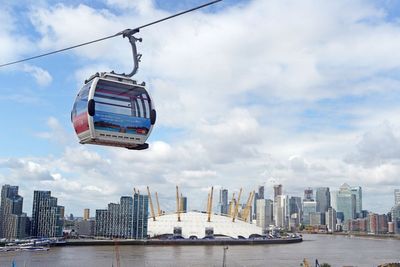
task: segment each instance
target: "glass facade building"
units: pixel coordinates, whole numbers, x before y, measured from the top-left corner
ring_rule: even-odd
[[[5,238],[9,240],[25,238],[26,234],[26,222],[27,218],[26,214],[22,212],[23,208],[23,198],[18,195],[18,186],[3,185],[1,191],[0,214],[0,238]]]
[[[135,193],[133,197],[129,196],[122,196],[120,199],[120,203],[109,203],[107,209],[100,209],[96,210],[96,217],[95,230],[96,236],[101,236],[123,238],[143,239],[147,237],[148,217],[148,196]]]
[[[63,207],[57,205],[57,198],[51,196],[51,191],[34,191],[34,195],[32,211],[31,236],[38,237],[61,237],[63,228],[63,219],[62,215],[63,211]]]
[[[336,210],[339,214],[340,211],[343,215],[343,220],[342,222],[345,229],[346,227],[346,221],[351,219],[355,219],[356,217],[356,194],[353,193],[349,185],[345,184],[343,184],[340,188],[338,192],[336,194]]]

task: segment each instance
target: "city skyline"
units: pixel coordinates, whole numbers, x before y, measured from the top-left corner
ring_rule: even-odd
[[[136,36],[144,39],[137,49],[143,56],[136,79],[140,82],[145,81],[157,109],[157,121],[149,139],[150,150],[138,151],[79,144],[70,121],[70,114],[76,94],[88,77],[97,72],[107,71],[128,72],[132,67],[131,50],[126,39],[118,38],[12,66],[0,68],[0,110],[3,120],[0,157],[0,184],[19,184],[19,194],[24,196],[24,206],[32,206],[33,190],[48,190],[61,199],[68,213],[80,213],[85,208],[105,207],[108,201],[129,193],[134,185],[144,192],[147,185],[159,194],[166,207],[173,210],[174,197],[171,188],[178,184],[185,191],[185,195],[197,200],[197,209],[204,209],[207,202],[206,192],[211,185],[237,190],[242,187],[247,191],[263,184],[269,197],[272,184],[283,184],[287,195],[299,195],[305,186],[338,188],[343,183],[363,186],[363,207],[382,213],[390,209],[393,202],[393,189],[399,187],[400,163],[400,132],[398,79],[400,66],[398,51],[400,44],[398,21],[400,4],[395,1],[340,1],[321,2],[224,0],[216,5],[143,30]],[[59,49],[112,34],[165,17],[200,4],[201,0],[171,1],[150,0],[60,1],[4,1],[0,14],[1,29],[0,64]]]
[[[299,198],[303,201],[306,199],[300,195],[306,191],[313,191],[313,199],[310,201],[314,203],[315,212],[319,212],[321,205],[326,207],[320,212],[326,212],[330,206],[337,206],[336,200],[332,200],[332,194],[339,192],[348,186],[349,194],[351,194],[356,194],[355,192],[349,193],[356,188],[361,191],[362,187],[360,186],[355,186],[351,187],[345,183],[338,188],[340,190],[333,190],[328,187],[317,187],[315,192],[312,187],[306,187],[303,191],[298,194],[286,194],[284,186],[280,184],[279,186],[282,196],[287,196],[290,198]],[[228,207],[232,197],[232,193],[235,193],[235,198],[238,198],[238,191],[233,191],[225,187],[221,187],[220,190],[214,192],[214,200],[212,204],[213,211],[217,213],[223,213],[220,200],[221,196],[221,192],[223,192],[223,199],[227,201]],[[105,200],[108,205],[89,207],[82,203],[83,208],[81,210],[77,208],[65,207],[65,218],[72,214],[76,217],[80,217],[84,218],[87,210],[96,211],[94,210],[105,208],[109,205],[110,201],[114,201],[116,200]],[[185,194],[185,196],[181,196],[180,200],[180,204],[184,210],[206,210],[206,206],[202,207]],[[166,203],[162,197],[160,207],[164,212],[171,213],[176,212],[176,199],[172,196],[170,205],[165,206]],[[382,211],[369,209],[367,207],[361,209],[371,212],[382,214],[388,213],[396,204],[396,197],[399,190],[395,188],[392,193],[393,201],[392,206],[387,210]],[[321,204],[321,201],[326,202],[318,197],[318,190],[322,189],[330,191],[328,204]],[[17,196],[24,199],[24,205],[21,204],[22,211],[29,216],[32,215],[32,208],[26,206],[27,198],[22,196]],[[364,196],[360,201],[356,201],[355,195],[354,196],[355,215],[352,217],[356,217],[361,213],[357,211],[364,201]],[[242,195],[241,204],[244,204],[248,194],[252,191],[260,190],[260,186],[256,186],[253,190],[248,191],[244,190]],[[271,195],[266,194],[263,199],[275,201],[273,195],[274,195],[276,186],[271,188]],[[257,207],[255,202],[258,200],[254,197],[252,209],[256,212]],[[40,190],[34,190],[33,192],[44,192],[49,195],[51,191]],[[138,194],[147,196],[147,192],[139,190],[137,192]],[[132,192],[123,195],[127,196],[137,194],[133,191],[137,188],[133,188]],[[153,201],[156,201],[154,193],[157,192],[159,198],[160,193],[155,190],[152,194]],[[285,202],[289,209],[290,203],[288,198]],[[18,191],[19,186],[14,186]],[[32,204],[35,201],[33,196]],[[227,206],[224,210],[228,210]],[[265,189],[263,186],[263,193]],[[93,218],[94,214],[90,217]]]

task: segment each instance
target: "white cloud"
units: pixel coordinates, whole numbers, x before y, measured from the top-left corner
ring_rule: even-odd
[[[356,147],[356,151],[346,157],[346,160],[351,163],[358,163],[362,164],[368,168],[369,167],[379,166],[388,163],[393,163],[400,164],[400,138],[397,131],[395,132],[389,124],[386,122],[365,133],[362,136]]]
[[[64,145],[71,141],[72,137],[68,135],[66,131],[60,123],[57,118],[53,117],[49,117],[47,120],[47,125],[50,129],[50,131],[46,132],[42,132],[36,133],[36,136],[40,138],[47,139],[60,144]]]
[[[40,86],[48,86],[52,81],[52,77],[49,72],[39,67],[27,64],[23,64],[22,69],[23,71],[28,73],[33,76],[33,77]]]
[[[158,118],[147,152],[91,146],[72,146],[71,137],[66,136],[62,119],[53,117],[48,120],[49,131],[38,134],[44,138],[66,140],[58,144],[67,147],[59,157],[45,157],[35,162],[46,169],[42,172],[17,160],[8,164],[23,164],[20,168],[39,177],[41,173],[53,178],[46,181],[45,185],[65,200],[65,205],[82,208],[76,200],[84,196],[93,209],[130,192],[134,186],[143,190],[147,184],[162,194],[166,206],[173,207],[173,190],[177,183],[193,201],[192,208],[201,208],[206,196],[201,190],[216,184],[236,190],[242,187],[248,192],[261,183],[266,183],[270,191],[274,182],[283,183],[286,192],[299,195],[304,187],[313,186],[337,187],[344,182],[363,186],[368,193],[379,184],[394,186],[399,169],[398,160],[398,129],[400,122],[393,114],[398,114],[397,103],[376,103],[375,96],[398,96],[398,82],[400,31],[397,24],[386,22],[383,11],[363,1],[302,2],[290,1],[252,1],[214,13],[197,12],[145,29],[137,35],[145,40],[137,46],[143,55],[137,79],[146,81],[157,108]],[[45,7],[32,7],[30,17],[39,38],[35,40],[42,51],[61,48],[112,34],[129,27],[137,26],[169,14],[155,8],[152,1],[107,0],[109,10],[80,5],[61,4]],[[71,54],[81,67],[72,71],[78,87],[94,72],[114,69],[119,72],[128,72],[132,66],[130,48],[126,39],[119,38],[73,50]],[[10,46],[17,37],[9,37],[14,25],[6,23],[1,33],[8,35],[0,50],[20,54]],[[370,197],[374,200],[391,192],[387,188]],[[368,131],[387,119],[393,126],[380,125],[377,130]],[[371,100],[363,104],[351,99],[357,96]],[[325,109],[324,100],[332,101],[330,109]],[[18,181],[22,181],[22,172],[14,172],[15,177],[21,175]],[[316,113],[314,118],[306,112],[310,110]],[[368,201],[366,207],[373,206],[373,201]]]
[[[1,38],[0,47],[0,56],[1,60],[0,64],[4,64],[13,61],[18,60],[22,54],[27,52],[32,51],[31,44],[26,36],[19,35],[17,28],[17,20],[13,15],[10,9],[5,6],[0,11],[0,25],[2,25],[0,28],[0,40]],[[0,70],[4,72],[4,68]]]

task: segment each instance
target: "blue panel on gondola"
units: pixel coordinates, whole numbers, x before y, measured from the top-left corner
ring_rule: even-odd
[[[96,112],[93,118],[94,126],[96,130],[104,130],[106,131],[117,132],[135,134],[140,134],[142,135],[147,134],[151,126],[150,119],[136,117],[120,114],[109,112],[105,112],[96,110]]]

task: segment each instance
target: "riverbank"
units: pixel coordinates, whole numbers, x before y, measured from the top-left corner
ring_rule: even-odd
[[[111,246],[116,244],[121,245],[151,246],[184,246],[191,245],[204,246],[239,245],[254,245],[277,244],[283,244],[298,243],[304,240],[300,237],[296,237],[294,238],[286,238],[264,239],[188,239],[166,240],[151,239],[145,240],[126,239],[116,240],[91,240],[83,239],[71,240],[67,240],[65,244],[67,246]]]
[[[305,232],[300,232],[300,234],[320,235],[331,235],[336,236],[334,235],[340,236],[355,237],[359,237],[375,239],[385,239],[400,240],[400,235],[388,234],[372,234],[356,232],[349,232],[347,233],[343,232],[325,233]]]

